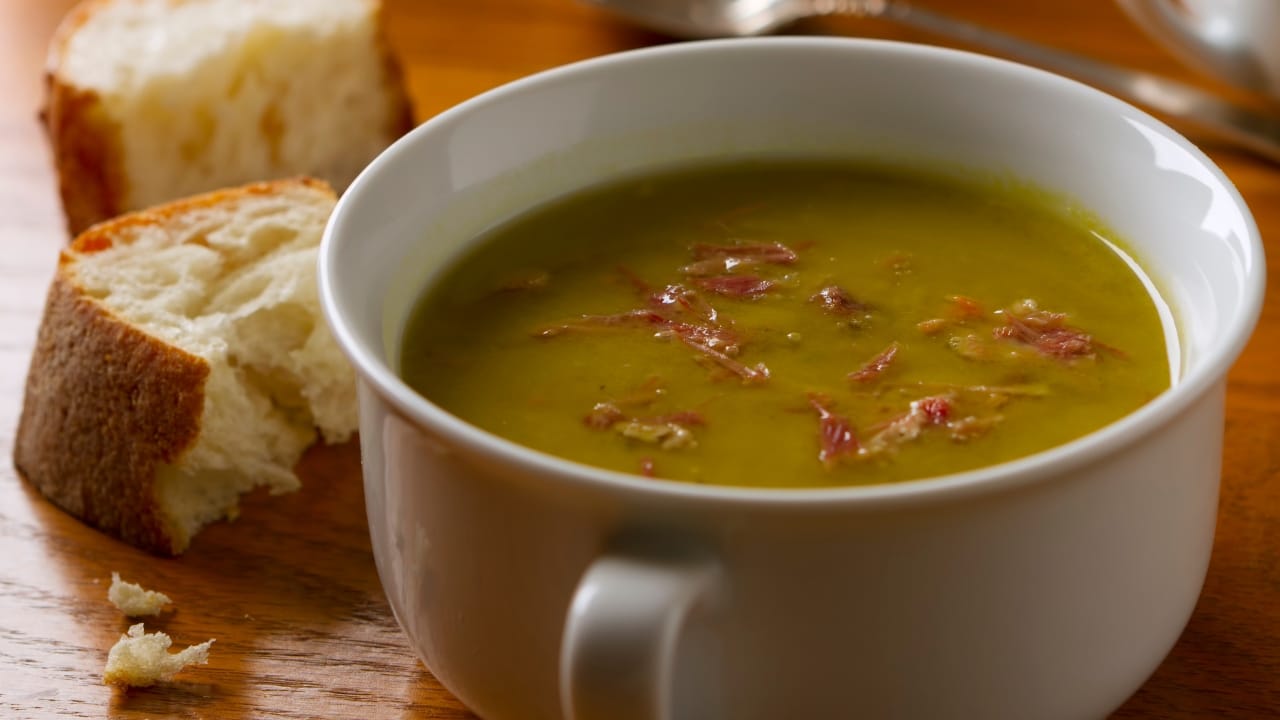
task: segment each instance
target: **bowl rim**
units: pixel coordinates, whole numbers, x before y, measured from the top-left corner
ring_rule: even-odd
[[[1052,480],[1137,442],[1182,415],[1188,407],[1225,380],[1228,369],[1243,350],[1260,315],[1265,288],[1265,256],[1256,222],[1235,185],[1212,160],[1183,136],[1140,109],[1082,83],[1040,69],[989,56],[947,48],[880,39],[817,37],[767,37],[694,41],[618,52],[548,69],[483,92],[423,122],[385,150],[364,169],[339,200],[324,231],[318,264],[318,281],[322,310],[338,344],[354,365],[358,377],[396,411],[446,441],[515,472],[538,476],[545,481],[678,501],[810,509],[843,506],[881,507],[954,500]],[[606,72],[612,67],[668,57],[799,51],[803,52],[866,53],[971,65],[977,72],[1020,75],[1064,93],[1077,93],[1082,102],[1099,103],[1173,141],[1224,187],[1244,219],[1247,236],[1240,239],[1246,250],[1241,309],[1220,331],[1220,341],[1171,387],[1124,417],[1069,442],[1021,458],[956,473],[890,483],[832,487],[758,487],[703,484],[686,481],[644,477],[583,464],[529,448],[465,422],[413,391],[372,349],[364,346],[350,326],[337,287],[341,268],[335,257],[344,239],[362,235],[350,228],[349,211],[393,156],[409,153],[429,136],[461,122],[474,110],[512,95],[536,92],[545,85]]]

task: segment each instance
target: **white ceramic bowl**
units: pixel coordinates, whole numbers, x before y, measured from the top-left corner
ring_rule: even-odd
[[[601,58],[531,77],[478,97],[423,124],[377,159],[343,196],[325,237],[319,273],[325,312],[360,376],[361,438],[370,529],[380,577],[397,618],[430,670],[468,705],[490,720],[706,718],[1083,718],[1104,716],[1137,689],[1173,645],[1197,600],[1212,545],[1220,468],[1225,374],[1253,329],[1263,296],[1264,263],[1256,226],[1234,187],[1200,151],[1148,114],[1079,84],[1018,65],[942,49],[871,41],[805,38],[683,44]],[[1173,389],[1118,423],[1057,449],[988,469],[910,483],[842,489],[762,490],[655,481],[577,465],[516,446],[459,421],[409,389],[395,374],[401,329],[420,288],[484,229],[538,203],[619,174],[681,162],[761,154],[918,160],[1008,173],[1074,198],[1131,242],[1178,320],[1180,378]]]

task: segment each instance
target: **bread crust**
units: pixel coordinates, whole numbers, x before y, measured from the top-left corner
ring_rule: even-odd
[[[68,86],[51,73],[47,78],[47,103],[42,115],[53,153],[59,187],[69,234],[74,236],[96,223],[117,215],[124,210],[124,198],[127,194],[119,126],[107,117],[96,93]]]
[[[171,346],[129,325],[97,301],[87,297],[68,271],[69,258],[64,254],[49,293],[26,385],[23,410],[18,424],[14,458],[17,469],[53,502],[81,520],[137,546],[159,554],[180,553],[178,535],[166,520],[156,496],[156,475],[161,463],[174,463],[198,439],[208,365],[203,359]]]
[[[194,210],[228,203],[254,195],[272,194],[300,186],[334,196],[328,184],[310,178],[262,183],[197,196],[95,225],[62,253],[48,296],[31,363],[14,448],[14,463],[20,473],[54,503],[88,524],[154,553],[171,556],[183,552],[189,539],[167,520],[157,496],[157,474],[161,466],[176,464],[198,440],[210,367],[205,360],[136,328],[86,292],[76,281],[76,254],[92,254],[112,247],[130,226],[161,225]]]
[[[50,142],[69,234],[74,237],[95,223],[124,212],[123,203],[127,193],[119,126],[108,117],[97,94],[62,82],[59,75],[68,41],[108,0],[86,0],[72,9],[59,24],[52,39],[46,61],[45,77],[46,95],[40,117]]]

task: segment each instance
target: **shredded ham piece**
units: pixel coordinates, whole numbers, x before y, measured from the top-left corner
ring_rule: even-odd
[[[864,304],[856,300],[844,289],[836,285],[832,285],[822,289],[809,298],[810,302],[819,303],[826,312],[836,315],[848,315],[866,312],[869,308]]]
[[[648,417],[629,416],[611,402],[600,402],[584,418],[584,424],[595,430],[612,430],[622,436],[643,442],[659,445],[662,449],[677,449],[697,446],[690,427],[705,425],[705,417],[697,411],[681,411],[664,415]]]
[[[681,268],[680,272],[686,275],[697,277],[720,275],[755,266],[766,264],[784,265],[794,263],[798,257],[793,250],[779,243],[763,244],[722,245],[702,244],[695,245],[692,250],[695,261]]]
[[[679,269],[682,274],[693,277],[704,277],[724,274],[762,264],[761,261],[751,258],[742,258],[727,256],[715,256],[687,264]]]
[[[653,287],[646,281],[629,268],[621,265],[616,268],[616,270],[638,293],[647,294],[653,292]]]
[[[670,322],[665,324],[660,334],[667,335],[673,335],[689,345],[699,349],[706,348],[715,350],[730,356],[736,356],[740,349],[740,341],[736,334],[724,327],[680,322]]]
[[[808,396],[810,406],[819,414],[819,431],[820,447],[818,458],[828,470],[842,459],[856,457],[861,449],[852,426],[847,418],[836,414],[831,410],[832,401],[828,396],[812,392]]]
[[[640,475],[651,478],[656,477],[655,464],[653,458],[649,457],[645,457],[640,459]]]
[[[970,360],[980,361],[989,359],[991,354],[988,344],[984,342],[978,334],[970,333],[963,335],[953,335],[948,340],[948,346],[960,356]]]
[[[682,342],[701,353],[713,363],[735,375],[739,376],[747,384],[762,383],[768,380],[770,376],[770,370],[762,363],[758,363],[753,367],[747,366],[735,360],[728,355],[702,342],[695,338],[683,335],[677,335]]]
[[[897,355],[900,349],[900,344],[894,341],[869,361],[860,369],[848,375],[848,379],[857,382],[866,383],[875,380],[886,370]]]
[[[584,418],[584,424],[593,429],[608,429],[626,417],[622,410],[612,403],[602,402],[596,404],[591,411]]]
[[[752,367],[732,359],[740,350],[740,342],[735,333],[722,326],[692,323],[669,320],[651,311],[637,310],[608,316],[584,316],[578,320],[542,329],[535,334],[539,337],[549,338],[572,332],[633,327],[657,327],[657,336],[665,337],[673,336],[718,366],[741,378],[745,382],[750,384],[765,382],[770,376],[770,370],[761,362]]]
[[[795,262],[798,257],[795,251],[783,244],[773,243],[720,245],[700,243],[693,246],[692,251],[695,260],[723,257],[754,260],[759,262],[773,264],[790,264]]]
[[[969,416],[947,423],[952,439],[959,442],[966,442],[984,435],[1003,419],[1002,415],[996,414],[981,418],[974,416]]]
[[[685,426],[672,422],[661,422],[642,419],[636,419],[624,420],[614,425],[613,429],[621,435],[625,437],[652,444],[657,444],[664,449],[673,449],[693,447],[697,445],[691,431]]]
[[[977,301],[967,296],[959,295],[954,295],[947,298],[950,302],[950,315],[955,319],[961,321],[980,318],[984,316],[985,312],[981,304]]]
[[[584,315],[576,319],[557,325],[546,327],[535,332],[535,336],[547,338],[567,333],[596,331],[628,327],[645,327],[660,326],[668,322],[660,315],[652,311],[644,310],[634,310],[610,315]]]
[[[870,455],[895,451],[904,444],[917,438],[929,428],[945,428],[951,439],[957,442],[966,442],[984,435],[1004,419],[996,410],[1009,397],[995,392],[985,386],[972,386],[960,390],[988,395],[992,401],[983,409],[985,414],[967,416],[953,419],[955,412],[954,397],[950,394],[942,394],[922,398],[911,403],[908,410],[885,424],[869,439],[865,441],[861,454]]]
[[[680,411],[656,417],[652,419],[655,422],[679,424],[687,426],[702,426],[706,424],[705,417],[700,412],[692,410]]]
[[[1019,308],[1005,313],[1005,325],[994,329],[993,336],[997,338],[1010,339],[1029,345],[1045,355],[1060,359],[1091,358],[1095,356],[1095,348],[1091,335],[1066,324],[1066,314],[1035,309],[1035,304],[1025,300]]]
[[[913,404],[913,409],[917,409],[924,414],[930,424],[937,425],[946,423],[952,411],[950,400],[942,396],[930,396],[917,401]]]
[[[927,335],[935,335],[957,324],[965,325],[971,320],[977,320],[986,317],[985,309],[978,301],[970,297],[962,295],[952,295],[947,298],[948,305],[945,313],[947,317],[934,317],[919,322],[915,325],[921,333]]]
[[[718,319],[718,312],[708,303],[694,291],[682,285],[672,284],[649,296],[649,304],[656,308],[664,310],[673,310],[680,313],[685,313],[710,323],[716,323]]]
[[[1043,397],[1050,394],[1050,389],[1047,385],[1039,383],[999,385],[965,385],[952,383],[932,382],[918,382],[893,387],[904,390],[927,391],[950,394],[965,394],[971,396],[982,396],[992,398],[1025,397]]]
[[[750,275],[719,275],[700,279],[696,282],[701,288],[724,296],[735,297],[755,298],[764,295],[775,287],[775,283],[769,280]]]
[[[864,447],[866,454],[876,454],[895,451],[903,444],[916,439],[927,427],[944,425],[951,412],[951,398],[945,394],[923,398],[912,402],[907,412],[891,420],[866,442]]]
[[[635,328],[655,328],[657,337],[675,337],[699,353],[705,360],[750,384],[766,382],[771,372],[762,362],[750,367],[733,359],[740,351],[741,341],[728,324],[720,321],[717,311],[694,290],[679,284],[671,284],[656,292],[650,292],[647,299],[650,310],[639,309],[611,315],[585,315],[574,320],[544,328],[535,333],[538,337],[549,338],[572,332]],[[738,253],[745,257],[758,257],[770,262],[789,262],[794,260],[795,253],[781,244],[766,245],[715,246],[703,245],[695,246],[695,255],[714,253]],[[725,276],[698,281],[714,291],[749,296],[769,291],[773,282],[750,276]],[[620,272],[639,289],[648,290],[648,285],[623,267]]]
[[[946,328],[948,324],[947,320],[940,318],[933,318],[919,322],[916,326],[919,331],[926,335],[934,335],[940,332]]]

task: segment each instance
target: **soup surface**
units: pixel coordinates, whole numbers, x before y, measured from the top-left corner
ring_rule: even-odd
[[[967,183],[912,171],[801,161],[764,161],[674,170],[583,192],[531,212],[499,228],[430,284],[405,329],[400,372],[412,387],[448,411],[486,430],[536,449],[581,462],[646,476],[739,486],[810,487],[890,482],[932,476],[1003,462],[1069,441],[1122,417],[1170,385],[1169,358],[1161,318],[1140,277],[1098,227],[1032,190],[994,183]]]

